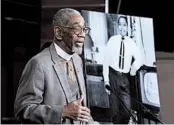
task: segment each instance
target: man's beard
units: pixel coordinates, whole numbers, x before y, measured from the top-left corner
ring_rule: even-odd
[[[81,46],[76,46],[75,43],[72,47],[72,52],[74,52],[78,54],[79,55],[83,54],[82,53],[82,51],[83,47]]]

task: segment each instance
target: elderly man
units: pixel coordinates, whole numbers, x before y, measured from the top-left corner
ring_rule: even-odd
[[[65,124],[87,123],[91,123],[92,119],[90,111],[87,107],[86,98],[86,91],[84,78],[82,68],[82,61],[79,55],[82,53],[82,48],[85,36],[90,30],[91,28],[85,27],[85,23],[83,18],[79,12],[73,9],[67,8],[58,11],[54,16],[53,20],[54,36],[53,43],[49,47],[45,49],[29,60],[25,67],[20,80],[20,84],[17,93],[14,106],[15,113],[15,117],[23,123],[33,123],[56,124],[60,124],[67,123]]]

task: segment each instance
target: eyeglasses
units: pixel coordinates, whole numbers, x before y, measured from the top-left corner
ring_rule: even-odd
[[[66,26],[62,26],[58,25],[61,27],[67,28],[72,30],[73,31],[75,35],[80,35],[78,34],[82,33],[82,30],[85,34],[89,34],[89,33],[91,29],[88,27],[84,27],[76,26],[72,27]]]

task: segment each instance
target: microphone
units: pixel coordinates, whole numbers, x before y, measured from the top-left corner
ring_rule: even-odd
[[[144,108],[146,112],[150,113],[156,120],[162,124],[164,124],[161,120],[157,118],[158,117],[154,115],[156,114],[154,114],[140,102],[135,99],[133,99],[133,100]],[[120,85],[120,89],[130,95],[131,94],[127,92],[125,87],[121,86]]]
[[[124,102],[120,99],[119,95],[112,90],[109,85],[105,85],[105,88],[114,94],[119,100],[129,113],[132,117],[135,123],[139,123],[138,122],[134,116],[131,112],[127,107]]]

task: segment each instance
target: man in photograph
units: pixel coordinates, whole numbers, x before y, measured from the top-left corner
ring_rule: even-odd
[[[82,53],[83,44],[85,39],[85,35],[89,33],[90,30],[91,29],[85,26],[85,22],[83,18],[79,12],[73,9],[65,8],[66,9],[61,9],[54,15],[53,20],[54,37],[53,42],[49,47],[47,47],[42,51],[30,59],[26,65],[23,71],[20,81],[14,105],[15,116],[17,120],[21,121],[23,123],[31,123],[54,124],[73,124],[88,123],[92,123],[92,119],[90,111],[87,106],[87,101],[86,88],[83,74],[82,61],[79,55]]]
[[[129,90],[130,84],[128,78],[129,74],[133,76],[136,75],[136,71],[141,67],[141,58],[140,53],[136,44],[129,36],[128,38],[128,24],[127,17],[121,15],[118,19],[118,35],[111,36],[106,46],[106,54],[104,58],[103,70],[104,84],[105,82],[106,91],[109,95],[110,101],[110,105],[112,112],[112,122],[115,124],[129,124],[130,114],[125,107],[126,106],[130,111],[131,109],[131,104]],[[119,96],[119,97],[125,105],[125,106],[121,103],[117,96]],[[108,88],[108,86],[111,90],[110,92]],[[134,60],[132,64],[132,59],[134,59]]]

